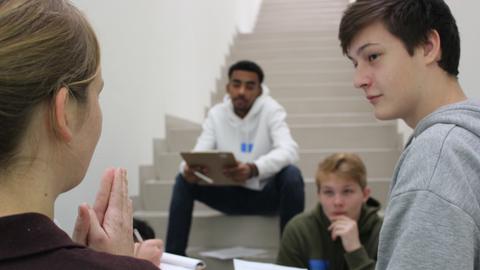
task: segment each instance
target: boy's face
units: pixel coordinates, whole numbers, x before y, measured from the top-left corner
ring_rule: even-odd
[[[336,216],[346,216],[354,220],[358,220],[360,216],[362,205],[368,200],[370,193],[369,187],[362,189],[360,185],[353,180],[343,178],[335,174],[331,173],[320,184],[320,189],[318,193],[319,200],[325,214],[329,220]]]
[[[355,66],[354,81],[355,87],[363,89],[368,100],[373,106],[376,118],[386,120],[399,118],[404,120],[408,123],[418,117],[420,108],[421,101],[430,98],[422,96],[423,83],[426,67],[423,61],[423,51],[419,48],[415,49],[413,57],[409,55],[401,40],[391,34],[380,21],[366,27],[357,34],[348,48],[347,54]]]

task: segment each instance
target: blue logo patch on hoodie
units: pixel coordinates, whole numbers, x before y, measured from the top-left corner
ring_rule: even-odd
[[[309,262],[309,270],[328,270],[329,268],[329,261],[325,260],[317,259],[310,259]]]
[[[242,143],[241,146],[241,152],[244,153],[251,153],[253,149],[253,143]]]

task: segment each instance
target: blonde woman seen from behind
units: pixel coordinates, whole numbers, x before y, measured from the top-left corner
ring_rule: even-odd
[[[100,64],[99,46],[95,34],[83,15],[67,0],[6,0],[0,2],[0,240],[0,268],[4,270],[15,269],[158,269],[153,263],[159,263],[162,250],[162,241],[156,240],[134,246],[132,234],[132,203],[128,196],[126,169],[107,169],[101,182],[94,206],[80,205],[73,241],[53,223],[54,205],[57,196],[78,185],[84,177],[101,133],[102,115],[98,99],[103,87]],[[133,257],[147,258],[152,262],[141,260]]]

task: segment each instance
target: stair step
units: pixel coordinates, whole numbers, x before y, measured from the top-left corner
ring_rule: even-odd
[[[254,32],[247,34],[242,34],[237,37],[242,42],[258,42],[262,41],[279,42],[283,42],[299,40],[310,39],[327,38],[334,39],[338,39],[338,29],[334,29],[322,30],[321,29],[313,31],[307,31],[297,32],[299,31],[285,32],[259,33]]]
[[[286,29],[298,29],[305,28],[314,30],[315,29],[321,29],[338,28],[340,23],[341,17],[340,15],[331,16],[327,17],[321,14],[315,13],[302,12],[294,13],[284,12],[285,16],[290,16],[287,18],[280,18],[276,17],[270,18],[266,18],[259,20],[256,30],[273,29],[277,29],[281,28]]]
[[[320,98],[298,99],[278,100],[282,104],[289,114],[321,113],[338,113],[342,112],[353,113],[363,113],[368,112],[372,113],[372,107],[365,98],[355,97],[335,97],[331,98]]]
[[[336,7],[336,6],[345,8],[347,5],[347,1],[342,1],[320,0],[295,0],[294,4],[292,4],[291,0],[277,0],[273,1],[266,1],[262,3],[262,17],[263,15],[263,8],[281,6],[283,6],[287,8],[291,8],[293,9],[298,6],[309,6],[316,5],[324,8],[327,7],[331,6]]]
[[[339,70],[317,71],[295,72],[286,72],[282,73],[278,72],[271,74],[265,79],[268,86],[270,82],[274,82],[276,84],[282,84],[290,82],[300,82],[313,84],[318,83],[320,84],[326,81],[332,83],[342,83],[347,84],[352,83],[353,75],[353,69],[349,68],[347,69]]]
[[[230,63],[234,63],[246,59],[254,59],[257,64],[261,66],[264,71],[267,78],[271,79],[272,76],[282,75],[292,73],[293,70],[298,73],[302,73],[317,72],[329,70],[338,70],[342,72],[348,72],[352,75],[354,70],[351,62],[345,57],[340,56],[336,57],[313,58],[307,59],[299,59],[293,60],[293,58],[281,59],[283,58],[267,59],[258,60],[258,58],[242,57],[243,58],[238,57],[234,59],[229,60]],[[223,91],[225,83],[228,81],[226,74],[228,71],[226,70],[221,73],[226,75],[220,81],[222,82],[219,89]],[[353,85],[351,76],[349,80],[342,83],[347,83],[352,87]],[[297,81],[297,83],[306,83],[302,81]],[[327,82],[330,83],[334,83],[329,81],[322,82],[323,83]]]
[[[381,123],[387,121],[380,121],[376,119],[372,114],[373,113],[339,113],[327,114],[329,113],[321,114],[291,114],[287,116],[287,122],[289,126],[302,125],[329,124],[333,124],[368,123]],[[390,121],[390,123],[394,123],[394,121]]]
[[[273,47],[259,46],[248,48],[239,48],[233,47],[231,52],[231,56],[244,55],[248,55],[257,54],[262,55],[269,54],[267,55],[279,54],[283,55],[288,54],[292,54],[295,58],[295,55],[300,54],[319,55],[332,53],[336,53],[341,50],[339,49],[338,42],[328,46],[324,44],[313,44],[309,43],[297,46],[291,46]]]
[[[400,149],[364,149],[328,148],[330,149],[310,150],[299,150],[299,160],[297,164],[301,171],[304,177],[314,177],[318,164],[322,160],[329,155],[338,152],[353,152],[359,154],[365,163],[369,174],[372,177],[390,177],[394,170],[395,165],[400,155]],[[168,153],[155,151],[154,157],[155,173],[156,179],[174,179],[178,172],[181,158],[178,152]]]
[[[193,215],[191,231],[188,246],[204,246],[206,245],[215,247],[244,246],[254,248],[269,248],[274,249],[278,247],[279,239],[279,220],[277,216],[227,216],[215,211],[210,210],[208,211],[196,211]],[[148,222],[154,229],[158,238],[165,239],[168,220],[168,213],[165,211],[135,211],[134,216]]]
[[[340,148],[395,148],[399,145],[397,140],[392,140],[392,138],[398,137],[396,124],[388,123],[368,123],[364,124],[334,124],[290,126],[291,135],[299,145],[300,149],[317,149]],[[167,148],[169,152],[177,152],[190,150],[194,147],[195,143],[201,132],[201,128],[194,128],[192,129],[171,129],[167,130]]]
[[[250,50],[258,48],[259,49],[265,49],[270,48],[277,49],[307,46],[325,46],[329,47],[338,46],[339,42],[338,37],[334,36],[325,36],[321,34],[317,33],[313,33],[309,35],[300,36],[295,38],[285,37],[287,38],[253,38],[249,36],[252,34],[242,34],[237,37],[235,43],[232,48],[234,50]]]
[[[302,127],[298,126],[291,128],[292,135],[298,143],[301,149],[325,149],[330,147],[343,148],[372,148],[376,147],[385,148],[398,148],[398,141],[391,139],[397,137],[397,126],[387,123],[366,123],[364,124],[327,124],[320,126],[306,126]]]
[[[256,33],[260,34],[265,33],[272,33],[299,32],[303,32],[322,31],[327,33],[333,29],[333,27],[329,26],[310,26],[298,27],[294,25],[290,25],[282,28],[274,27],[275,26],[269,27],[258,27],[255,29]],[[335,33],[330,33],[326,35],[334,36]],[[338,27],[334,27],[337,28],[337,35],[338,33]]]
[[[343,57],[342,49],[338,46],[333,46],[327,47],[319,45],[317,48],[313,48],[306,50],[284,49],[283,51],[279,49],[275,50],[255,51],[257,50],[232,52],[227,59],[228,62],[231,63],[230,59],[253,59],[257,61],[261,62],[262,60],[275,58],[280,59],[287,59],[291,58],[304,59],[308,59],[312,57],[336,57],[340,58]]]
[[[310,58],[306,57],[286,57],[282,55],[270,58],[261,58],[257,57],[255,58],[243,57],[229,56],[227,60],[228,63],[234,63],[241,60],[252,59],[262,67],[266,67],[270,65],[274,69],[270,72],[278,72],[289,73],[302,71],[309,72],[317,71],[316,72],[326,71],[323,69],[310,69],[307,67],[322,67],[322,65],[330,63],[334,65],[343,65],[338,67],[334,66],[325,70],[341,70],[354,72],[354,69],[352,64],[347,58],[340,54],[338,55],[312,55]],[[222,74],[225,74],[221,79],[227,78],[226,73],[228,68],[227,66]],[[320,83],[331,83],[331,81],[327,80]],[[297,66],[300,70],[291,68]],[[267,77],[270,73],[266,73]],[[266,72],[268,69],[264,68]]]
[[[293,79],[289,82],[280,83],[270,82],[270,78],[266,77],[269,82],[265,82],[265,84],[270,90],[270,94],[274,99],[278,100],[297,99],[302,98],[310,100],[311,98],[315,98],[316,100],[334,98],[351,98],[353,97],[362,99],[364,92],[354,88],[350,82],[339,82],[323,83],[317,82],[311,83],[303,81],[295,83]],[[217,89],[221,89],[215,93],[212,93],[212,104],[223,102],[224,97],[227,95],[225,88],[227,83],[227,79],[217,80]]]
[[[145,186],[142,190],[142,194],[144,210],[157,211],[168,211],[170,203],[174,180],[158,180],[153,179],[144,181]],[[378,200],[379,200],[382,206],[386,206],[387,198],[389,190],[390,178],[370,178],[368,183],[372,190],[372,196]],[[305,183],[306,205],[306,209],[313,208],[317,201],[316,186],[314,178],[308,177],[304,179]],[[195,212],[200,212],[212,209],[200,202],[195,202]]]
[[[353,72],[354,71],[352,63],[344,56],[323,56],[325,57],[317,56],[313,56],[310,58],[279,58],[279,57],[264,59],[254,59],[264,70],[267,78],[269,77],[271,73],[290,73],[293,71],[300,72],[319,72],[327,70],[340,70]],[[232,63],[246,59],[248,58],[232,58],[227,62]],[[227,81],[227,66],[221,74],[225,74],[222,78],[223,82]],[[326,81],[321,82],[318,84],[323,84],[334,83],[326,79]],[[354,85],[351,80],[342,83],[347,83],[350,85]],[[222,83],[220,90],[224,89],[224,83]],[[306,82],[297,81],[298,85]]]
[[[298,85],[292,88],[287,87],[287,86],[272,88],[267,83],[267,86],[270,90],[270,94],[274,99],[279,100],[306,98],[314,98],[318,99],[320,98],[345,97],[349,98],[354,97],[360,98],[364,96],[363,92],[359,90],[355,89],[351,83],[331,83],[315,84],[299,83]],[[223,101],[224,97],[227,95],[226,91],[220,91],[213,95],[214,97],[214,104],[218,103]],[[220,81],[218,84],[221,85]]]

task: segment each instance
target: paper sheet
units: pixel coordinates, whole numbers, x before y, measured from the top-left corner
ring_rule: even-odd
[[[203,269],[206,267],[205,263],[200,260],[183,256],[181,256],[165,252],[162,255],[160,267],[163,270],[176,270],[191,269],[189,270]]]
[[[259,249],[247,248],[239,246],[238,247],[234,247],[230,248],[214,250],[201,252],[200,254],[201,256],[215,258],[223,260],[238,258],[249,257],[257,256],[266,253],[267,251],[263,249]]]
[[[191,270],[191,269],[179,266],[163,263],[161,263],[159,268],[162,270]]]
[[[236,259],[234,259],[234,270],[308,270],[305,268],[300,268],[283,266],[267,263],[263,263],[253,262]]]

